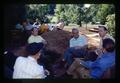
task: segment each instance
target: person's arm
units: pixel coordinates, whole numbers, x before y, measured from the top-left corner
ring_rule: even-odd
[[[47,42],[44,38],[42,41],[46,46]]]
[[[92,61],[85,61],[81,60],[80,63],[80,65],[84,66],[84,67],[89,69],[89,67],[90,69],[93,63]]]
[[[42,43],[46,45],[47,43],[45,39],[40,36],[40,38],[42,41]]]
[[[35,26],[36,22],[35,23],[34,21],[33,26]]]
[[[40,67],[37,67],[36,71],[33,71],[34,75],[33,73],[34,76],[32,76],[36,79],[37,78],[41,79],[45,79],[47,76],[46,77],[45,72],[43,66],[38,66]]]
[[[32,43],[32,39],[33,40],[31,35],[28,39],[28,44]]]
[[[99,56],[103,54],[103,49],[97,48],[95,51],[95,53]]]
[[[73,48],[78,49],[82,48],[82,46],[76,46]]]
[[[101,77],[104,71],[103,71],[100,59],[98,59],[92,63],[90,70],[90,76],[93,78],[97,79]],[[106,66],[107,66],[107,65],[106,64]]]
[[[50,75],[50,73],[47,69],[43,70],[45,71],[45,75]]]
[[[83,35],[83,39],[84,45],[88,45],[88,40],[87,36]]]
[[[90,70],[90,74],[91,78],[97,79],[101,78],[101,77],[103,73],[103,72],[100,67],[97,66],[95,67]]]
[[[71,38],[69,42],[69,47],[73,47],[73,43]]]

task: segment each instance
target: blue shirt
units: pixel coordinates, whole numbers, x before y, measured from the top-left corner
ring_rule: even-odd
[[[76,40],[74,37],[70,40],[70,47],[81,46],[87,45],[88,44],[87,39],[84,35],[79,36]]]
[[[86,66],[88,68],[90,68],[90,76],[93,78],[101,78],[101,77],[105,71],[114,65],[115,65],[115,52],[109,53],[107,52],[102,55],[100,56],[102,57],[100,57],[95,61],[94,62],[90,61],[82,62],[82,64]]]

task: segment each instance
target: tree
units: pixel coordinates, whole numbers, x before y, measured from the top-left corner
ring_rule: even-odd
[[[73,23],[80,24],[81,27],[82,15],[83,15],[82,12],[84,10],[80,9],[84,6],[81,4],[58,4],[56,5],[55,14],[58,19],[65,19],[63,20],[67,23],[65,24],[69,23]]]
[[[57,4],[56,7],[55,12],[55,16],[56,16],[58,20],[63,19],[65,22],[66,25],[69,19],[68,15],[67,17],[68,11],[68,5],[64,4]]]
[[[105,18],[107,19],[106,25],[108,26],[108,30],[111,36],[115,37],[115,14],[111,14],[113,15],[109,15]]]
[[[84,7],[83,16],[83,22],[85,22],[86,24],[86,30],[87,28],[87,23],[89,22],[90,22],[92,16],[88,13],[91,12],[89,10],[91,9]]]
[[[54,15],[54,10],[56,5],[55,4],[52,4],[48,5],[48,14],[53,15]]]
[[[48,13],[49,5],[45,4],[28,4],[30,5],[26,5],[27,17],[28,18],[32,19],[39,18],[39,20],[42,20],[40,19]]]
[[[91,5],[87,11],[85,12],[87,13],[85,13],[88,19],[88,21],[86,18],[86,21],[94,23],[97,22],[96,13],[97,13],[99,8],[99,4],[91,4]]]
[[[98,22],[99,20],[101,24],[105,24],[106,20],[106,18],[109,14],[113,14],[115,12],[114,9],[114,5],[110,4],[100,4],[99,7],[98,11],[96,15],[96,17],[98,20]]]
[[[78,9],[78,15],[77,24],[79,24],[81,28],[82,25],[83,24],[80,22],[84,20],[83,16],[84,14],[84,10],[83,6],[84,8],[84,4],[77,4],[78,8],[77,11]]]

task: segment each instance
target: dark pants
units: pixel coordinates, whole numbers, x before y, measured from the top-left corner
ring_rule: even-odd
[[[6,64],[4,67],[4,77],[10,79],[12,79],[13,71],[14,70],[10,69]]]
[[[82,58],[85,56],[86,56],[87,52],[85,49],[79,48],[81,49],[75,49],[74,47],[70,47],[72,48],[68,48],[65,52],[64,55],[64,59],[67,61],[68,65],[71,65],[73,61],[74,61],[73,56],[75,57]]]

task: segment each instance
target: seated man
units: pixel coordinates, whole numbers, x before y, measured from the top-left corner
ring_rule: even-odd
[[[57,25],[57,30],[63,30],[65,25],[64,26],[64,21],[62,19]]]
[[[28,45],[26,49],[27,49],[28,55],[29,53],[28,57],[23,57],[21,56],[17,58],[14,66],[13,79],[29,79],[27,78],[34,79],[39,78],[40,79],[44,79],[46,77],[44,68],[43,67],[43,66],[38,64],[37,61],[40,57],[41,56],[41,52],[42,50],[41,49],[43,48],[43,44],[41,43],[32,43]],[[48,70],[47,72],[49,73]]]
[[[82,77],[80,78],[85,78],[84,76],[85,74],[86,78],[97,78],[95,79],[101,78],[104,72],[108,69],[114,65],[115,65],[115,52],[114,48],[115,50],[115,45],[114,41],[108,38],[107,38],[103,40],[103,46],[102,44],[103,48],[103,54],[94,61],[85,61],[81,60],[78,58],[76,58],[76,59],[73,63],[69,68],[67,71],[67,74],[72,75],[73,75],[74,78],[78,78]]]
[[[98,49],[96,51],[98,54],[99,56],[102,52],[101,50],[102,48],[103,39],[109,38],[113,40],[115,42],[114,38],[108,34],[108,31],[106,27],[102,25],[100,25],[98,26],[99,30],[100,42]]]
[[[28,39],[28,43],[30,44],[31,43],[35,43],[33,42],[37,43],[41,43],[41,42],[45,44],[47,44],[47,42],[39,35],[38,34],[38,29],[36,28],[32,28],[31,31],[32,34],[31,35]]]
[[[35,27],[39,28],[41,25],[38,18],[36,18],[36,20],[33,25]]]
[[[87,38],[83,35],[79,35],[79,30],[75,28],[72,29],[73,38],[71,39],[70,40],[70,48],[69,48],[65,51],[64,56],[63,62],[66,61],[67,61],[68,65],[71,65],[73,61],[73,55],[75,55],[75,57],[84,57],[82,56],[86,55],[86,50],[85,49],[81,49],[88,44]]]

